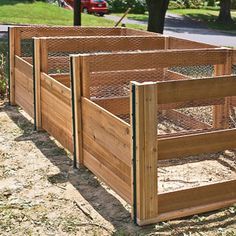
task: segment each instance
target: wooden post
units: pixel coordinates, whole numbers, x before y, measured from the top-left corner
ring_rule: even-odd
[[[9,98],[11,106],[12,105],[16,105],[15,98],[15,55],[20,56],[21,56],[21,36],[20,32],[17,28],[13,27],[10,27],[8,28],[9,32],[9,67],[10,65],[9,72],[10,70],[9,77],[10,75],[9,82],[9,90],[10,94]]]
[[[41,78],[40,67],[41,69],[40,60],[40,50],[40,40],[39,38],[35,38],[34,41],[34,59],[33,57],[34,63],[34,109],[35,109],[34,113],[35,126],[37,130],[40,130],[42,126],[41,111]]]
[[[34,103],[35,112],[34,117],[35,115],[35,125],[37,130],[41,130],[42,128],[42,123],[41,104],[41,72],[48,73],[48,52],[46,42],[45,40],[37,38],[34,38],[34,101],[35,105]]]
[[[157,183],[157,162],[158,158],[157,149],[157,85],[154,83],[146,83],[144,84],[132,83],[134,87],[133,92],[133,97],[131,94],[132,120],[132,143],[133,147],[131,148],[134,159],[133,162],[133,178],[134,182],[133,187],[134,198],[133,207],[133,216],[136,217],[136,221],[140,226],[147,220],[152,219],[157,217],[158,210]]]
[[[224,129],[229,128],[230,114],[230,106],[231,98],[227,97],[229,98],[225,98],[225,101],[223,105],[218,105],[214,106],[213,113],[213,127],[217,129]],[[225,64],[219,65],[215,65],[215,76],[227,75],[231,75],[232,71],[232,52],[229,50],[228,49],[227,58]]]
[[[74,142],[74,165],[75,169],[77,167],[77,163],[79,163],[79,167],[83,165],[83,143],[82,122],[82,110],[81,103],[82,91],[81,87],[82,83],[81,76],[81,68],[80,57],[72,57],[70,58],[71,66],[71,84],[72,104],[73,124],[73,128],[74,138],[73,136]]]
[[[10,95],[9,100],[10,98],[10,103],[11,105],[15,105],[15,44],[15,29],[10,27],[9,28],[9,57],[10,65],[9,63],[10,69],[10,81],[9,85]]]
[[[87,97],[85,98],[90,98],[90,76],[89,67],[89,63],[86,58],[87,57],[82,57],[81,62],[81,69],[82,79],[81,77],[82,83],[81,81],[82,85],[82,96]]]

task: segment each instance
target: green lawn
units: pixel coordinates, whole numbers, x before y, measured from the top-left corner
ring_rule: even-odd
[[[172,13],[176,13],[176,14],[188,16],[196,20],[200,20],[206,23],[209,28],[223,30],[236,31],[236,11],[231,11],[232,18],[234,19],[234,23],[225,25],[226,24],[220,24],[215,22],[219,13],[219,10],[217,9],[213,10],[205,9],[175,9],[168,12]]]
[[[28,3],[30,2],[24,1],[4,0],[0,0],[0,23],[8,23],[31,24],[35,24],[58,25],[72,25],[73,15],[72,11],[63,9],[57,6],[42,2]],[[114,23],[101,17],[96,17],[92,15],[84,15],[83,13],[82,19],[83,25],[104,26],[110,26],[114,25]]]
[[[236,11],[231,11],[232,16],[235,22],[234,24],[223,25],[221,24],[216,23],[215,21],[219,13],[219,9],[171,9],[173,10],[168,10],[169,13],[173,13],[181,15],[184,15],[196,20],[199,20],[205,22],[208,27],[211,28],[215,29],[224,30],[236,31]],[[147,21],[148,19],[148,14],[130,14],[129,13],[128,18],[131,19],[142,21]],[[115,14],[120,16],[123,14]]]

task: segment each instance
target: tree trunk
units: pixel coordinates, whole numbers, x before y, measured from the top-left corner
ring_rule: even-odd
[[[227,23],[232,23],[233,21],[232,19],[230,9],[231,11],[231,0],[221,0],[220,3],[220,11],[219,15],[217,19],[217,22],[226,24]]]
[[[146,0],[149,13],[148,26],[148,31],[159,33],[163,34],[164,29],[164,25],[166,12],[168,8],[169,2],[169,0]]]

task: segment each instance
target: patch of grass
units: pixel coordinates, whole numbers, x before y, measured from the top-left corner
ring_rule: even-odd
[[[236,33],[236,11],[231,11],[231,14],[234,21],[234,23],[225,25],[226,24],[220,24],[216,22],[217,16],[218,18],[219,10],[217,9],[210,9],[212,10],[206,9],[175,9],[168,12],[173,13],[190,17],[190,18],[204,22],[209,28],[221,30],[235,31]]]
[[[0,7],[0,22],[7,24],[11,23],[22,24],[31,24],[54,25],[73,25],[73,13],[72,11],[60,8],[58,6],[42,2],[34,2],[32,3],[28,1],[15,1],[1,0]],[[82,24],[85,26],[114,26],[114,22],[110,20],[104,19],[104,18],[86,14],[82,14]]]
[[[129,19],[140,21],[147,21],[148,19],[148,13],[144,13],[146,14],[128,14],[127,17]],[[118,13],[114,15],[121,17],[124,15],[122,14],[120,14]]]

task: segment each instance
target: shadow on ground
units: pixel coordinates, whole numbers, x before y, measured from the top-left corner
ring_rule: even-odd
[[[12,107],[5,105],[0,111],[5,112],[16,125],[23,131],[22,135],[14,140],[18,142],[25,141],[32,141],[48,160],[54,165],[59,168],[60,173],[46,178],[53,184],[62,183],[69,181],[99,214],[113,225],[116,231],[113,235],[182,235],[186,232],[197,233],[202,232],[207,234],[210,232],[215,232],[217,233],[220,228],[231,227],[236,227],[235,223],[236,219],[236,210],[232,212],[226,209],[212,213],[203,214],[199,217],[197,216],[184,218],[181,220],[176,220],[143,227],[139,227],[134,225],[130,218],[130,212],[126,210],[117,198],[116,198],[105,189],[91,172],[84,168],[77,170],[72,170],[72,161],[69,159],[66,151],[58,146],[50,137],[46,132],[39,132],[33,131],[34,127],[32,123],[21,114],[16,107]],[[214,236],[219,234],[210,234]]]

